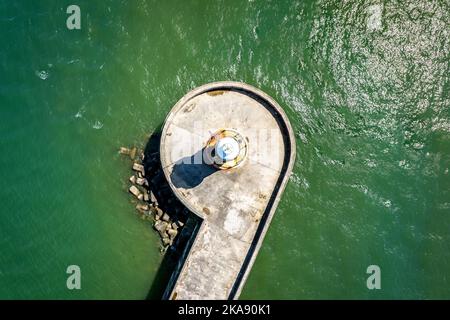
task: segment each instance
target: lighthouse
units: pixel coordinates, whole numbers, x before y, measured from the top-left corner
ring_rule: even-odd
[[[236,168],[242,165],[246,159],[248,147],[246,139],[234,129],[221,129],[212,135],[206,144],[205,153],[205,159],[206,163],[210,164],[219,169],[226,170]]]

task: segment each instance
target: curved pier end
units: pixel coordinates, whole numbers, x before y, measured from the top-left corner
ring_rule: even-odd
[[[283,110],[274,100],[262,91],[244,83],[234,82],[216,82],[204,85],[191,91],[178,101],[167,117],[163,129],[160,148],[161,162],[165,176],[174,193],[187,208],[202,219],[199,228],[180,268],[176,270],[164,295],[165,299],[237,299],[247,278],[291,172],[295,157],[295,141],[291,126]],[[203,152],[205,145],[213,133],[223,128],[236,130],[247,140],[248,148],[247,158],[243,164],[238,167],[226,170],[219,170],[204,161]]]

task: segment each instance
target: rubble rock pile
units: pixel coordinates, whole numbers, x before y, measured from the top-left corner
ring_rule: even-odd
[[[123,155],[129,156],[132,161],[132,168],[133,174],[129,178],[129,193],[135,198],[136,204],[136,209],[143,219],[153,221],[153,227],[160,235],[164,251],[169,247],[173,245],[185,223],[188,215],[188,211],[175,196],[172,192],[164,176],[159,158],[159,144],[150,141],[144,152],[134,147],[132,148],[121,147],[118,152]],[[152,136],[150,139],[158,139]]]

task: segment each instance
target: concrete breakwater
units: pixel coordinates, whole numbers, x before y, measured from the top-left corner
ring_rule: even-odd
[[[295,157],[295,138],[289,122],[281,107],[269,96],[257,88],[239,82],[217,82],[204,85],[193,90],[180,99],[167,116],[161,136],[161,163],[165,177],[177,198],[200,220],[197,232],[191,239],[191,244],[184,252],[183,259],[173,274],[165,292],[163,298],[168,299],[237,299],[248,276],[290,175]],[[219,154],[219,163],[210,163],[210,159],[216,159]]]
[[[176,253],[170,276],[166,283],[163,299],[237,299],[248,276],[290,175],[295,157],[295,141],[288,119],[277,103],[263,92],[245,84],[233,82],[218,82],[199,87],[187,94],[173,108],[166,120],[162,132],[151,136],[144,152],[122,147],[119,152],[131,157],[133,173],[129,179],[130,185],[128,191],[137,200],[136,209],[144,219],[152,220],[154,229],[160,234],[164,252],[169,248]],[[227,162],[213,165],[207,161],[218,158]]]

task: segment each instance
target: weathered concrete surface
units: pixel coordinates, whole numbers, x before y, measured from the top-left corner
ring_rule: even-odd
[[[203,219],[199,230],[181,269],[177,271],[175,284],[167,289],[165,297],[171,299],[237,299],[253,263],[283,190],[290,174],[295,156],[295,142],[290,125],[283,111],[274,100],[259,90],[246,84],[231,82],[217,82],[200,87],[187,94],[175,105],[166,120],[161,139],[161,161],[164,173],[173,191],[188,209]],[[229,170],[216,170],[212,166],[202,163],[202,150],[211,134],[222,128],[235,129],[248,140],[248,159],[241,167]]]

